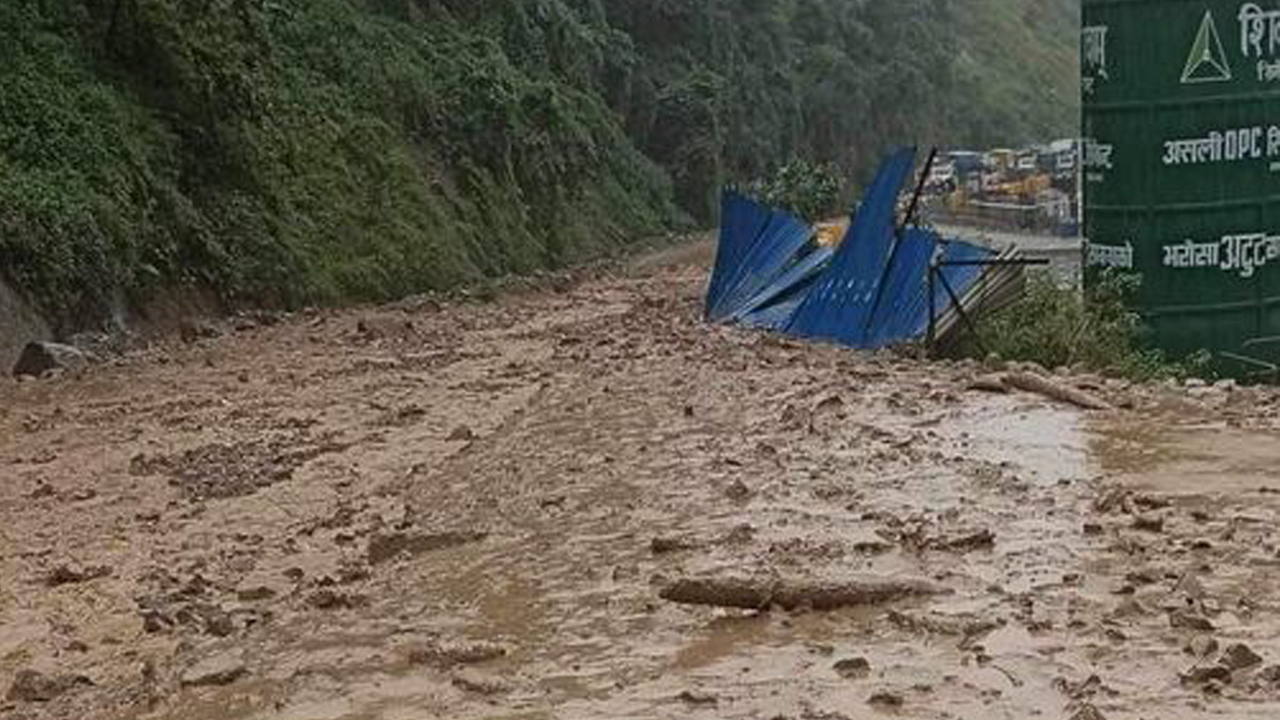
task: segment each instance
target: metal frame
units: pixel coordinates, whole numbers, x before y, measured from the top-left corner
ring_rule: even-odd
[[[995,258],[984,260],[964,260],[952,261],[934,260],[930,265],[928,279],[928,326],[926,338],[926,354],[931,357],[935,354],[937,317],[936,306],[936,289],[939,281],[949,297],[952,306],[985,355],[987,350],[976,327],[950,283],[942,272],[942,268],[955,267],[1041,266],[1048,266],[1052,262],[1047,258]]]

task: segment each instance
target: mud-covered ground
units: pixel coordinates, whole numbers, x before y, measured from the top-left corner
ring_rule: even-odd
[[[990,394],[968,389],[982,368],[873,356],[699,324],[705,254],[671,253],[615,273],[475,305],[404,304],[398,307],[300,315],[272,324],[236,320],[212,338],[197,332],[70,377],[0,385],[0,716],[37,719],[784,718],[1272,718],[1280,716],[1280,450],[1275,391],[1225,387],[1132,386],[1080,376],[1064,378],[1123,409],[1086,414],[1031,394]],[[731,609],[665,601],[673,582],[738,580],[778,592],[818,585],[930,587],[930,595],[887,594],[837,609]]]

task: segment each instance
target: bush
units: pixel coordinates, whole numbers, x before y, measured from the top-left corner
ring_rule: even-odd
[[[828,218],[835,211],[841,188],[841,179],[835,168],[831,165],[815,164],[802,159],[794,159],[783,165],[770,179],[754,181],[747,191],[761,202],[794,213],[811,224]]]
[[[1106,272],[1084,292],[1058,282],[1048,273],[1031,274],[1025,297],[1017,303],[977,322],[986,350],[1005,360],[1035,362],[1047,368],[1070,367],[1138,380],[1180,377],[1204,372],[1205,358],[1194,356],[1179,363],[1170,361],[1161,351],[1148,347],[1148,330],[1130,302],[1141,281],[1140,276]],[[964,349],[971,354],[976,350],[976,343],[968,343]]]

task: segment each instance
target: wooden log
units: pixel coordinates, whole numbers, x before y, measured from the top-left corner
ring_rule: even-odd
[[[1112,406],[1096,396],[1065,385],[1059,384],[1037,374],[1026,372],[1015,372],[1008,374],[1005,378],[1005,384],[1016,389],[1034,393],[1061,402],[1068,403],[1087,410],[1111,410]]]
[[[915,579],[880,578],[838,582],[791,582],[776,580],[758,580],[738,578],[679,579],[663,588],[659,595],[665,600],[681,604],[743,609],[764,609],[775,606],[789,611],[804,608],[825,611],[843,608],[881,604],[909,597],[944,594],[950,591],[927,581]]]

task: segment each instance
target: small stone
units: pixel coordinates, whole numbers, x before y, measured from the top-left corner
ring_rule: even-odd
[[[447,442],[473,442],[477,437],[469,426],[463,425],[454,429],[447,438]]]
[[[1136,517],[1133,522],[1134,529],[1141,531],[1155,533],[1162,533],[1164,529],[1164,517],[1152,514],[1144,514]]]
[[[205,633],[217,637],[226,637],[234,633],[236,629],[235,624],[231,617],[227,612],[216,606],[209,606],[201,609]]]
[[[832,666],[837,674],[846,679],[858,679],[867,677],[871,672],[871,667],[869,661],[862,657],[857,657],[839,660]]]
[[[868,700],[868,704],[888,708],[900,708],[905,704],[904,699],[900,694],[886,691],[881,691],[872,695]]]
[[[242,589],[237,592],[237,599],[243,602],[257,602],[271,599],[276,596],[276,591],[269,587],[265,586],[255,586]]]
[[[751,495],[750,489],[742,480],[737,479],[726,488],[725,493],[731,500],[740,501],[748,499]]]
[[[1192,685],[1203,685],[1214,681],[1223,682],[1229,682],[1231,678],[1231,670],[1221,665],[1194,667],[1180,676],[1182,683]]]
[[[1237,643],[1227,647],[1220,660],[1221,664],[1230,670],[1234,671],[1256,666],[1263,662],[1263,658],[1246,645],[1242,643]]]
[[[1191,639],[1184,648],[1184,652],[1198,658],[1204,658],[1208,657],[1217,651],[1219,647],[1217,640],[1208,635],[1198,635]]]
[[[1083,525],[1083,533],[1087,536],[1093,536],[1102,535],[1104,531],[1104,527],[1100,523],[1092,522],[1088,522]]]
[[[411,650],[408,654],[409,663],[415,665],[428,665],[444,669],[460,665],[471,665],[489,662],[506,656],[508,652],[506,647],[491,643],[473,642],[471,643],[436,644]]]
[[[1175,628],[1180,628],[1206,632],[1211,632],[1215,629],[1211,621],[1204,617],[1185,609],[1181,609],[1170,613],[1169,617],[1171,626]]]
[[[76,675],[65,675],[50,677],[33,670],[27,669],[18,671],[5,699],[11,702],[43,703],[51,701],[79,686],[89,686],[94,684],[87,677]]]
[[[105,577],[110,577],[114,571],[110,566],[98,566],[81,569],[74,568],[67,565],[59,565],[52,570],[46,578],[45,583],[50,587],[57,587],[65,585],[78,584]]]
[[[185,319],[179,323],[179,335],[182,341],[187,344],[191,344],[203,339],[217,338],[221,333],[217,328],[207,322],[197,319]]]
[[[183,686],[222,686],[229,685],[247,674],[247,667],[242,658],[232,653],[224,653],[207,658],[196,663],[182,673],[181,682]]]
[[[308,604],[318,610],[345,610],[354,608],[364,604],[364,598],[360,596],[341,593],[325,588],[312,593],[307,600]]]
[[[674,538],[656,537],[651,541],[650,550],[655,555],[662,555],[685,551],[693,549],[697,546],[690,541],[680,538]]]
[[[451,684],[465,691],[483,695],[495,695],[507,693],[512,690],[511,684],[502,678],[477,671],[473,669],[464,669],[454,674]]]
[[[1207,593],[1202,584],[1194,575],[1188,573],[1181,578],[1175,587],[1175,592],[1181,593],[1187,597],[1196,600],[1202,600],[1206,598]]]
[[[1070,720],[1106,720],[1105,716],[1094,706],[1090,704],[1084,704],[1078,709],[1076,713],[1072,715]]]
[[[690,690],[685,690],[677,697],[680,701],[688,705],[695,706],[714,706],[718,705],[718,698],[708,693]]]
[[[248,384],[250,381],[250,374],[246,371],[240,371],[237,376],[237,380],[242,384]]]
[[[1260,682],[1265,684],[1273,688],[1280,688],[1280,665],[1273,665],[1265,668],[1258,672],[1256,679]]]
[[[57,490],[51,485],[43,482],[40,482],[34,490],[27,496],[32,499],[40,499],[57,496]]]

